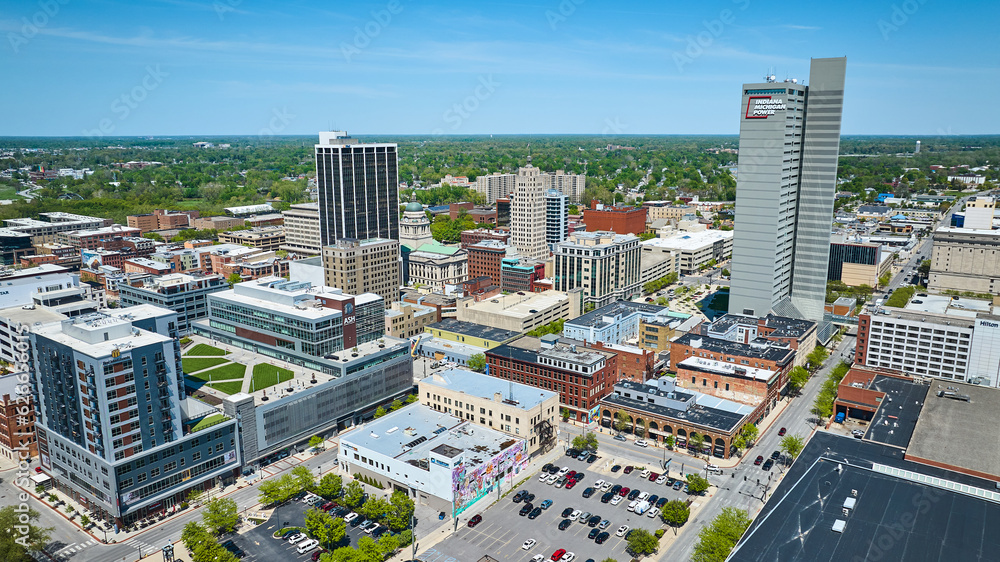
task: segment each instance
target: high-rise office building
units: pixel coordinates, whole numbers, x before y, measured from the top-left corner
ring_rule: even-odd
[[[579,288],[583,289],[583,302],[599,308],[615,301],[633,299],[641,293],[640,274],[640,239],[633,235],[608,232],[578,232],[573,233],[563,242],[557,244],[554,253],[554,289],[566,292]]]
[[[379,295],[387,302],[399,301],[400,275],[400,241],[375,238],[361,241],[345,240],[338,243],[325,246],[322,254],[325,277],[325,285],[341,289],[350,294],[374,293]]]
[[[319,144],[315,144],[316,176],[318,189],[321,243],[324,247],[342,239],[364,240],[374,238],[397,239],[399,226],[398,213],[398,192],[397,143],[359,143],[342,131],[319,133]]]
[[[555,245],[565,240],[568,235],[568,213],[567,196],[555,189],[549,189],[545,191],[546,213],[546,240],[550,251],[554,251]]]
[[[735,235],[729,312],[761,317],[772,310],[781,315],[818,321],[823,320],[824,304],[837,169],[846,66],[846,57],[812,59],[808,86],[791,79],[777,83],[772,75],[763,83],[744,84],[742,96]]]
[[[511,242],[518,250],[522,256],[535,259],[544,259],[548,257],[549,249],[546,243],[546,213],[545,190],[542,183],[540,170],[530,164],[530,157],[527,167],[519,168],[514,192],[511,199]]]

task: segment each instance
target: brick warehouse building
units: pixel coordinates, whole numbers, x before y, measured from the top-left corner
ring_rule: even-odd
[[[645,232],[647,211],[645,207],[635,207],[624,205],[609,206],[601,204],[596,200],[592,200],[590,209],[583,209],[583,220],[586,224],[587,231],[593,232],[600,231],[610,231],[620,234],[629,234],[638,235]]]
[[[480,277],[489,277],[497,285],[501,285],[502,279],[502,263],[507,253],[507,245],[497,240],[486,239],[474,244],[467,245],[468,259],[468,279],[474,279]]]
[[[548,335],[541,338],[525,336],[485,352],[489,375],[558,392],[560,405],[569,411],[571,419],[587,423],[597,420],[600,414],[599,400],[611,392],[618,376],[617,353],[561,342],[558,336]]]

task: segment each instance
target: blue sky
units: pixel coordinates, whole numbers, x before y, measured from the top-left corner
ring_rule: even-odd
[[[787,3],[740,0],[709,2],[604,2],[581,0],[467,3],[407,0],[367,2],[258,2],[250,0],[20,1],[0,0],[0,71],[5,79],[0,101],[5,109],[0,135],[109,135],[313,134],[320,130],[345,129],[354,134],[737,134],[741,83],[759,81],[772,66],[778,78],[807,78],[810,57],[848,56],[843,134],[999,134],[1000,50],[997,46],[1000,3],[929,0]]]

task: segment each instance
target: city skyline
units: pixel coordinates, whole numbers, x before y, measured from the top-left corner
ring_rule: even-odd
[[[337,12],[306,6],[277,9],[247,0],[219,0],[209,3],[166,1],[138,5],[54,2],[4,5],[4,69],[9,76],[31,78],[31,87],[7,89],[0,100],[14,108],[1,135],[34,136],[309,135],[321,130],[351,130],[355,135],[518,134],[737,134],[734,85],[758,81],[769,71],[779,78],[806,78],[810,57],[848,56],[853,62],[847,86],[855,94],[845,103],[843,135],[926,135],[995,134],[1000,118],[986,111],[972,119],[967,106],[987,106],[1000,78],[988,27],[1000,10],[996,5],[912,3],[802,6],[781,15],[749,0],[706,5],[665,6],[643,3],[620,9],[574,0],[527,5],[493,4],[458,9],[442,3],[416,4],[398,0],[372,6],[339,6]],[[929,101],[948,99],[953,80],[974,81],[961,104],[937,104],[928,112]],[[956,17],[975,8],[976,18]]]

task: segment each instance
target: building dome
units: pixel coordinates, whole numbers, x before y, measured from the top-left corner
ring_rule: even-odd
[[[419,202],[415,201],[411,201],[411,202],[407,204],[405,208],[405,212],[423,212],[423,206]]]

